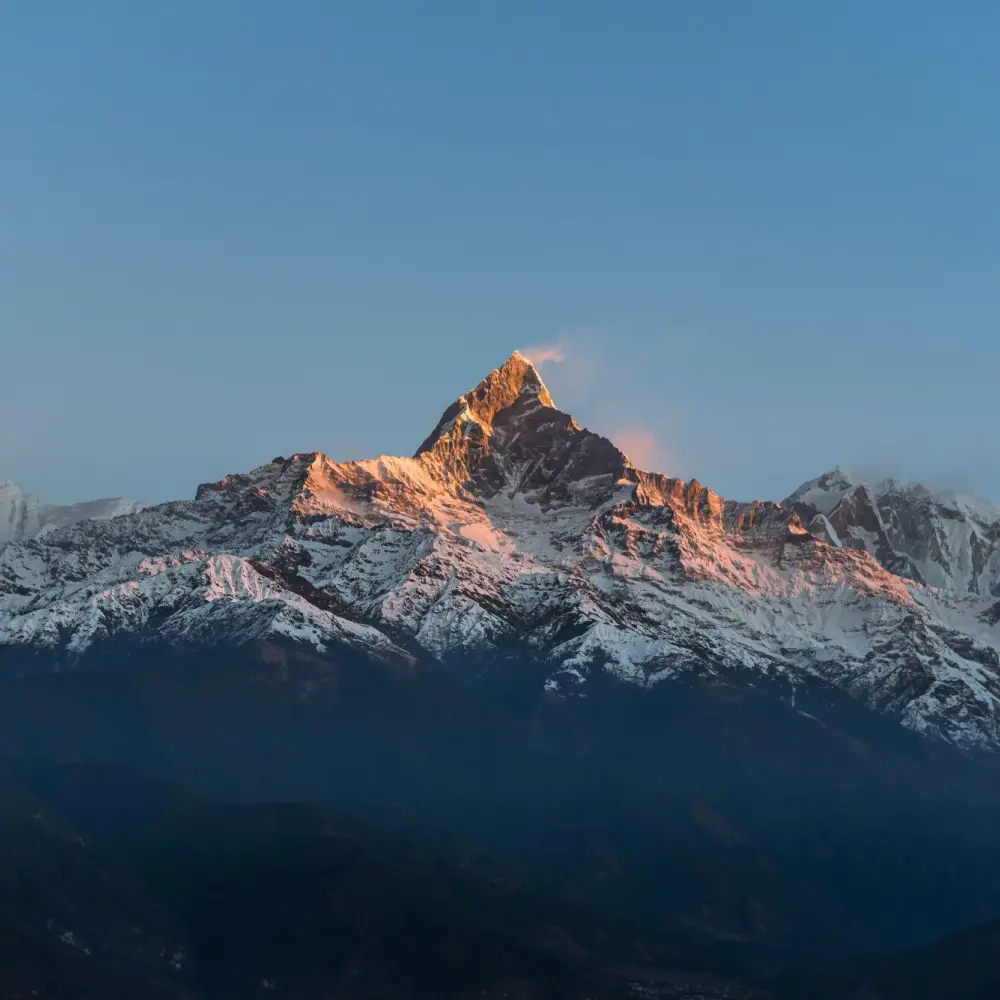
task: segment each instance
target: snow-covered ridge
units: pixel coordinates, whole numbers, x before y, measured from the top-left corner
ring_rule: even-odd
[[[117,633],[190,642],[242,642],[276,634],[328,650],[345,644],[379,657],[407,660],[411,649],[461,666],[492,650],[516,646],[549,665],[544,687],[555,696],[586,696],[591,672],[605,669],[632,683],[649,686],[692,671],[710,675],[732,670],[784,675],[791,684],[822,677],[918,731],[970,746],[1000,743],[1000,636],[992,600],[973,588],[934,589],[894,566],[912,516],[899,491],[878,496],[837,473],[809,483],[784,503],[728,501],[701,485],[638,469],[608,440],[586,430],[557,408],[530,362],[516,355],[450,406],[416,455],[339,463],[320,453],[299,453],[199,487],[194,500],[169,503],[102,520],[67,524],[0,550],[0,644],[84,650]],[[895,512],[898,527],[888,526],[882,507]]]
[[[68,505],[49,505],[24,492],[10,481],[0,482],[0,547],[10,542],[25,541],[55,529],[88,519],[104,519],[121,515],[140,509],[143,505],[135,501],[118,498],[101,499]]]
[[[866,550],[893,572],[925,585],[987,597],[1000,597],[1000,504],[977,500],[952,491],[931,490],[919,484],[909,484],[890,479],[870,483],[857,479],[838,468],[802,486],[783,502],[786,506],[796,511],[808,528],[835,544]]]

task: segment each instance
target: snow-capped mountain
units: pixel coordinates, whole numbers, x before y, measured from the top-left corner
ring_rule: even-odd
[[[803,485],[783,502],[795,511],[809,529],[837,546],[849,546],[867,551],[892,572],[929,586],[995,598],[1000,597],[1000,504],[973,499],[951,491],[932,491],[921,485],[901,483],[890,479],[872,484],[856,480],[839,468]]]
[[[54,528],[0,550],[0,645],[79,652],[120,635],[200,643],[283,636],[326,649],[343,644],[403,663],[427,655],[458,667],[510,648],[546,665],[544,687],[555,696],[585,696],[593,671],[609,671],[626,681],[647,686],[681,676],[760,675],[784,679],[792,699],[799,684],[831,683],[914,730],[966,746],[995,746],[1000,740],[1000,614],[995,593],[1000,563],[977,546],[999,538],[988,507],[895,486],[867,489],[835,471],[803,487],[785,502],[733,503],[699,484],[639,469],[613,444],[557,409],[535,368],[518,353],[450,406],[412,458],[386,457],[338,463],[319,452],[298,453],[198,488],[195,498]]]
[[[102,499],[62,506],[45,504],[29,494],[25,493],[11,482],[1,482],[0,487],[0,548],[10,542],[26,541],[50,531],[89,519],[104,519],[139,510],[143,505],[134,501],[117,498]]]

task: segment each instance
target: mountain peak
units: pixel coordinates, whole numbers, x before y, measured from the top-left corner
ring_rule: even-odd
[[[414,456],[431,476],[452,491],[469,490],[481,496],[494,496],[500,489],[534,491],[588,476],[619,476],[628,465],[627,459],[610,441],[581,428],[570,415],[557,409],[534,364],[516,350],[503,365],[490,372],[479,384],[458,398],[446,411]]]
[[[824,515],[830,514],[841,501],[858,486],[863,484],[856,480],[845,470],[838,465],[834,468],[803,484],[782,502],[784,506],[795,508],[804,507],[813,508],[817,512]]]
[[[433,450],[436,444],[460,425],[466,425],[462,430],[463,436],[467,437],[473,424],[479,428],[478,436],[489,436],[495,416],[516,404],[532,409],[537,406],[555,408],[549,392],[533,364],[516,349],[503,365],[493,370],[473,388],[461,396],[446,409],[435,428],[416,452],[415,457]]]

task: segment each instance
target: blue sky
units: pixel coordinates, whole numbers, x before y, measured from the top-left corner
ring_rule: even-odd
[[[997,386],[1000,369],[1000,132],[998,122],[1000,6],[991,3],[855,2],[441,2],[180,0],[167,4],[46,2],[0,12],[0,475],[55,502],[116,493],[152,500],[191,496],[196,484],[298,450],[322,449],[337,457],[413,452],[447,403],[518,347],[558,344],[566,360],[542,369],[557,402],[594,429],[634,442],[666,472],[697,478],[730,497],[779,497],[834,464],[928,480],[1000,499]]]

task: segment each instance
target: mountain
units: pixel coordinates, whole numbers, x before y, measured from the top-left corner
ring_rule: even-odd
[[[892,572],[926,586],[988,598],[1000,598],[1000,504],[974,499],[952,491],[932,491],[919,484],[907,484],[888,479],[872,484],[853,478],[839,467],[803,485],[782,503],[796,512],[808,529],[835,545],[866,551]]]
[[[849,740],[768,698],[697,686],[679,706],[662,699],[681,683],[646,692],[621,684],[634,703],[618,702],[612,689],[559,707],[620,712],[620,728],[601,731],[588,718],[600,752],[560,762],[537,752],[532,758],[475,699],[445,698],[434,680],[359,661],[322,685],[319,662],[296,663],[290,646],[288,660],[259,694],[259,713],[251,713],[244,682],[253,668],[243,649],[231,672],[202,651],[188,654],[187,683],[217,686],[215,710],[205,719],[208,695],[178,699],[179,662],[121,665],[119,683],[135,685],[136,701],[127,705],[90,664],[64,678],[35,676],[47,692],[24,730],[37,736],[47,720],[61,732],[90,716],[102,732],[132,725],[148,739],[118,756],[150,770],[150,751],[189,761],[188,781],[216,781],[216,801],[115,767],[19,761],[0,777],[0,996],[63,998],[165,997],[212,1000],[228,997],[477,997],[745,1000],[983,998],[994,996],[996,924],[883,958],[841,959],[841,948],[877,950],[902,933],[908,945],[929,937],[928,917],[941,928],[963,926],[974,914],[1000,910],[995,773],[977,801],[964,802],[949,789],[959,773],[940,766],[967,757],[907,733],[898,748],[862,731]],[[453,795],[451,816],[435,810],[433,826],[401,835],[357,818],[360,792],[398,802],[405,793],[434,810]],[[263,767],[293,795],[316,799],[320,779],[356,800],[351,816],[308,802],[233,801],[234,792],[261,796]],[[15,685],[5,688],[3,739],[24,707]],[[373,670],[409,687],[390,711]],[[276,725],[296,702],[301,710],[288,733]],[[679,776],[694,792],[687,801],[668,790]],[[814,957],[799,954],[809,940],[826,946]],[[835,938],[787,937],[805,927]],[[507,844],[503,861],[478,846]],[[144,670],[157,679],[153,689],[135,683]],[[323,696],[300,699],[304,680]],[[935,799],[941,806],[937,824],[928,822]],[[540,720],[550,733],[559,716]]]
[[[8,871],[0,885],[0,995],[13,998],[240,997],[472,998],[711,1000],[913,1000],[943,997],[980,1000],[997,996],[996,921],[918,948],[845,961],[794,956],[775,972],[738,942],[677,920],[651,927],[594,912],[554,893],[519,867],[501,864],[463,840],[440,836],[409,839],[326,809],[301,803],[221,803],[115,768],[78,765],[21,767],[2,778],[0,835]]]
[[[24,864],[35,855],[8,832],[4,846],[6,864],[27,869],[26,886],[13,898],[0,892],[0,995],[7,997],[258,997],[439,998],[504,997],[624,1000],[643,987],[651,997],[697,997],[748,1000],[757,995],[734,978],[699,974],[698,965],[734,966],[726,945],[679,925],[653,939],[633,923],[607,920],[541,891],[518,871],[498,864],[463,843],[415,842],[315,806],[271,803],[237,804],[213,802],[118,769],[79,766],[22,769],[18,779],[36,801],[30,820],[36,836],[54,826],[73,832],[50,852],[48,869]],[[121,883],[140,885],[144,894],[119,919],[126,934],[109,938],[106,916]],[[75,911],[71,929],[53,930],[46,914],[66,909],[69,902]],[[75,877],[79,871],[120,872],[98,890]],[[158,937],[165,926],[174,937]]]
[[[140,510],[143,505],[134,501],[119,499],[103,499],[61,506],[45,504],[21,490],[11,482],[1,482],[0,487],[0,549],[8,543],[26,541],[43,535],[48,532],[85,520],[105,519]]]
[[[0,550],[0,640],[12,671],[67,661],[109,641],[155,641],[203,646],[289,639],[322,652],[343,647],[403,666],[427,658],[472,676],[511,653],[540,665],[537,684],[552,697],[585,697],[602,673],[645,688],[686,678],[717,679],[733,673],[775,684],[791,704],[807,687],[829,685],[921,734],[968,748],[996,749],[1000,736],[1000,603],[995,597],[997,525],[990,506],[897,486],[865,487],[835,471],[805,486],[783,502],[734,503],[700,485],[637,468],[610,440],[588,431],[556,407],[536,368],[518,352],[450,406],[412,458],[387,457],[337,463],[320,452],[297,453],[199,487],[193,498],[51,528]]]
[[[996,754],[996,600],[969,586],[929,587],[850,542],[846,488],[815,484],[787,503],[728,501],[702,486],[638,468],[619,448],[558,410],[535,368],[517,353],[449,407],[413,456],[336,462],[319,452],[297,453],[199,487],[192,498],[59,527],[0,549],[0,934],[0,956],[23,952],[17,988],[53,996],[85,966],[95,994],[203,996],[352,996],[692,997],[857,998],[860,985],[908,974],[907,956],[961,927],[986,926],[1000,915],[1000,754]],[[860,952],[903,955],[885,968],[856,964]],[[822,505],[835,536],[815,522]]]

